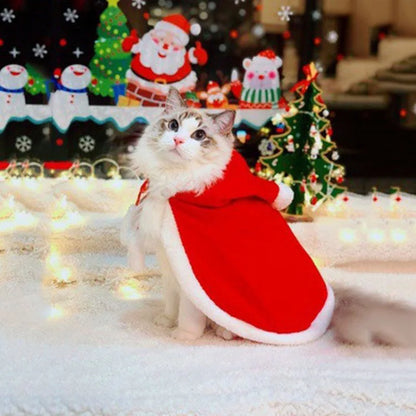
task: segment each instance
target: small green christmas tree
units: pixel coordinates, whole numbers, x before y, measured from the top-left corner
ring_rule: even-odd
[[[272,120],[272,125],[260,130],[260,134],[263,138],[259,148],[262,154],[256,166],[257,174],[270,180],[282,181],[291,186],[294,193],[294,200],[287,210],[288,214],[303,215],[305,206],[310,205],[316,208],[326,201],[334,198],[346,190],[339,185],[344,181],[345,168],[335,162],[339,157],[335,142],[331,142],[332,128],[328,118],[329,112],[321,97],[322,92],[315,81],[318,74],[313,63],[312,63],[304,67],[306,78],[295,85],[292,89],[296,96],[294,101],[289,103],[286,107],[287,113],[278,113]]]
[[[43,94],[43,95],[47,93],[46,84],[47,78],[39,71],[36,68],[29,64],[27,64],[26,69],[28,73],[28,78],[29,80],[25,87],[25,89],[28,93],[32,95]]]
[[[90,86],[90,91],[96,95],[114,97],[113,86],[124,84],[126,71],[129,67],[131,59],[131,54],[123,51],[121,45],[123,39],[129,34],[129,30],[126,24],[127,20],[123,13],[117,5],[119,0],[107,0],[108,6],[101,15],[97,31],[98,38],[94,46],[95,54],[91,60],[89,65],[92,75],[97,81],[95,84]]]

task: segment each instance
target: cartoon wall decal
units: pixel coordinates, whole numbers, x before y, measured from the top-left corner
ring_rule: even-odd
[[[205,65],[209,56],[199,41],[187,51],[186,47],[189,42],[189,34],[196,35],[200,33],[200,26],[196,24],[190,24],[186,18],[179,14],[167,16],[157,23],[153,29],[146,33],[139,39],[136,31],[132,30],[131,34],[122,43],[123,50],[132,52],[133,56],[130,68],[127,72],[127,96],[141,102],[144,106],[163,106],[170,86],[176,87],[183,94],[194,89],[197,79],[196,73],[192,69],[191,64]]]
[[[232,78],[232,91],[235,96],[240,99],[240,108],[263,109],[277,108],[278,103],[281,93],[278,69],[282,66],[282,61],[280,57],[276,56],[272,50],[264,50],[254,57],[243,59],[243,65],[245,72],[243,82],[236,79],[235,72]]]

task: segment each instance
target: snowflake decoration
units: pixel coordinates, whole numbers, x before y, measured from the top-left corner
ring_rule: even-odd
[[[13,19],[16,17],[13,10],[11,9],[4,8],[0,15],[3,22],[12,23]]]
[[[138,9],[140,9],[146,5],[146,1],[144,0],[132,0],[132,6]]]
[[[95,147],[95,140],[92,136],[88,135],[87,135],[80,137],[78,145],[81,150],[86,153],[91,152]]]
[[[260,153],[261,151],[262,156],[271,156],[276,148],[274,144],[269,140],[267,139],[263,139],[260,143],[259,147]]]
[[[72,23],[75,23],[76,21],[79,17],[76,9],[72,9],[68,8],[67,9],[63,14],[64,18],[65,16],[65,21]]]
[[[24,135],[16,137],[15,146],[17,150],[23,153],[28,151],[31,150],[32,146],[32,142],[31,138],[25,135]]]
[[[46,49],[46,45],[41,45],[37,43],[36,44],[34,48],[32,48],[32,52],[33,51],[35,57],[38,57],[42,59],[45,57],[48,52]]]
[[[12,58],[16,58],[18,54],[19,56],[20,52],[21,51],[17,50],[14,46],[13,49],[9,51],[9,55],[10,54],[14,57]]]
[[[77,47],[72,53],[79,59],[80,57],[84,52]]]
[[[339,36],[337,32],[334,30],[332,30],[327,33],[326,38],[329,43],[334,44],[338,41]]]
[[[281,6],[281,7],[277,14],[280,18],[281,21],[284,21],[289,22],[291,18],[292,15],[294,14],[292,10],[291,11],[291,6]]]

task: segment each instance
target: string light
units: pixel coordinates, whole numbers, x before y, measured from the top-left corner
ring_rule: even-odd
[[[344,228],[340,230],[339,236],[341,240],[342,241],[346,243],[353,243],[356,239],[356,231],[350,228]]]
[[[137,280],[133,279],[130,279],[125,282],[124,282],[118,287],[117,291],[121,297],[127,300],[134,300],[142,298],[142,294],[141,294]]]
[[[373,242],[376,243],[381,243],[384,241],[385,237],[385,233],[383,230],[379,229],[372,229],[368,235],[368,239]]]
[[[391,230],[391,239],[392,239],[394,243],[402,243],[405,241],[406,241],[407,234],[406,233],[403,229],[396,229],[398,228]]]
[[[48,320],[56,320],[64,316],[65,315],[65,311],[64,310],[61,306],[57,305],[52,305],[49,310],[48,313]]]

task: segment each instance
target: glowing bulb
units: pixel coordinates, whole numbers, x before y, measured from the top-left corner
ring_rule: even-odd
[[[53,251],[52,250],[49,256],[48,255],[47,261],[48,265],[53,269],[57,269],[59,266],[59,257],[57,253]]]
[[[372,230],[371,230],[368,236],[368,239],[373,242],[376,243],[380,243],[384,241],[385,235],[384,231],[379,229],[374,229]]]
[[[67,268],[63,268],[59,270],[57,274],[57,282],[60,283],[70,283],[71,281],[70,279],[71,275],[71,271]]]
[[[345,228],[341,230],[339,236],[342,242],[351,243],[355,241],[356,237],[356,234],[354,230],[350,228]]]
[[[48,315],[48,319],[50,320],[54,320],[62,317],[65,313],[62,307],[61,307],[57,305],[52,305],[49,310]]]
[[[392,230],[391,231],[391,236],[392,240],[396,243],[401,243],[405,241],[406,239],[406,233],[404,230],[400,229],[394,229]]]
[[[118,293],[125,299],[130,300],[139,299],[142,297],[138,286],[138,282],[134,279],[129,279],[129,280],[122,284],[118,287]]]

